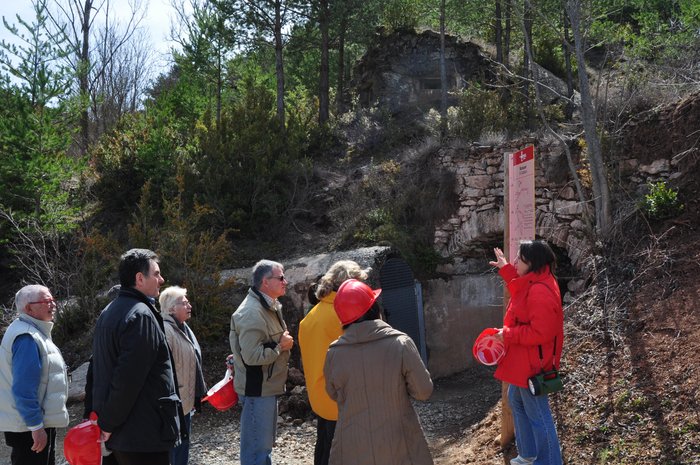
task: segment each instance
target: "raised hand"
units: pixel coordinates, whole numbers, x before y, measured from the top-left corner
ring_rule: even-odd
[[[502,250],[500,248],[496,247],[494,250],[496,261],[490,261],[489,264],[500,269],[501,268],[507,264],[507,260],[506,260]]]

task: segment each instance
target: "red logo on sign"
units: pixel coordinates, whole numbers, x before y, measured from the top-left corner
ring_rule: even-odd
[[[514,167],[529,160],[534,159],[534,146],[529,146],[524,149],[514,153],[513,156],[513,161]]]

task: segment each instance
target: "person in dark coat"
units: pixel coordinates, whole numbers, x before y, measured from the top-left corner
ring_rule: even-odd
[[[93,343],[93,409],[97,414],[102,440],[120,465],[169,465],[169,451],[180,442],[180,421],[183,415],[169,348],[166,341],[162,317],[154,306],[153,299],[157,298],[163,281],[155,252],[145,249],[132,249],[122,255],[119,267],[121,289],[117,298],[104,309],[96,324]]]
[[[82,418],[86,420],[90,418],[90,414],[93,410],[92,394],[93,380],[93,358],[91,354],[89,359],[87,373],[86,373],[85,396],[83,402],[84,410]],[[107,454],[102,456],[102,465],[118,465],[113,455],[108,451],[103,448],[103,454]],[[111,301],[117,298],[121,287],[120,283],[112,286],[107,293],[107,298]]]

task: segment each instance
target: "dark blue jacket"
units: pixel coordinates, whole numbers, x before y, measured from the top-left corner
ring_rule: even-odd
[[[92,379],[93,408],[97,415],[100,428],[113,434],[106,444],[110,449],[129,452],[156,452],[169,450],[179,442],[180,430],[181,405],[177,394],[175,376],[168,347],[164,333],[162,317],[144,294],[132,288],[121,289],[117,298],[107,306],[98,319],[94,333]]]

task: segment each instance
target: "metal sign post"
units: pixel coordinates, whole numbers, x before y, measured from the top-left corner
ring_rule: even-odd
[[[509,263],[513,262],[518,253],[520,240],[533,240],[535,236],[535,185],[534,146],[529,146],[512,154],[506,154],[504,189],[504,209],[505,213],[504,226],[504,253]],[[502,415],[500,441],[502,447],[514,440],[514,430],[512,414],[508,401],[508,383],[502,383]],[[503,312],[504,316],[508,305],[510,296],[506,286],[504,286]]]

